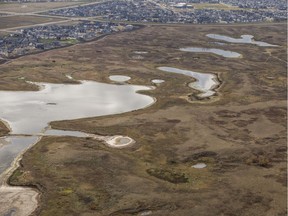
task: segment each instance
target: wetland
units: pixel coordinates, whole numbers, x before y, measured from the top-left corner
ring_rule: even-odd
[[[204,48],[192,47],[188,47],[186,48],[180,48],[181,51],[189,52],[200,53],[211,53],[222,56],[226,58],[240,58],[242,55],[236,52],[230,51],[214,48]]]
[[[114,88],[118,93],[120,86],[131,90],[128,98],[124,97],[122,101],[131,105],[129,98],[133,96],[147,99],[148,104],[153,103],[153,97],[158,101],[151,106],[141,105],[142,109],[113,115],[93,117],[86,116],[71,116],[70,120],[49,119],[50,124],[53,136],[44,136],[24,154],[18,169],[12,172],[8,180],[9,186],[25,186],[33,191],[19,192],[18,196],[26,194],[32,201],[35,197],[35,187],[40,194],[34,215],[139,215],[149,213],[157,215],[189,215],[193,214],[201,216],[228,215],[286,215],[287,163],[286,86],[286,24],[264,24],[266,25],[188,26],[176,26],[160,25],[147,27],[131,32],[126,32],[110,36],[100,40],[20,58],[1,66],[0,89],[11,95],[20,90],[19,94],[36,94],[49,88],[38,90],[38,86],[17,78],[24,77],[34,83],[43,83],[56,90],[60,86],[76,86],[81,89],[85,83],[99,82],[103,85],[111,84],[110,75],[125,75],[131,77],[128,83]],[[279,44],[279,47],[244,46],[238,43],[233,44],[233,51],[243,54],[243,58],[228,58],[223,61],[223,56],[213,55],[200,55],[178,50],[179,47],[198,47],[203,47],[212,40],[204,35],[214,33],[236,37],[240,33],[244,35],[248,33],[270,44]],[[114,143],[130,142],[137,141],[128,148],[112,148],[98,139],[83,136],[56,136],[57,132],[62,131],[75,131],[107,137]],[[31,95],[31,101],[23,106],[55,110],[65,98],[43,100]],[[216,90],[219,95],[212,92],[219,100],[190,103],[185,96],[202,94]],[[187,74],[196,70],[211,77],[203,92],[192,85],[201,79]],[[5,120],[22,133],[39,133],[38,129],[27,129],[14,119],[10,119],[6,116]],[[149,87],[153,78],[166,80],[151,92]],[[147,52],[144,59],[135,59],[131,55],[136,50]],[[72,106],[79,106],[76,102],[79,98],[75,98],[72,104],[67,103],[63,112],[64,117]],[[14,213],[14,208],[2,210],[6,200],[0,199],[0,212]],[[1,134],[13,138],[4,124],[0,124]],[[221,77],[221,88],[214,87],[213,77]],[[223,44],[223,50],[230,50],[232,44]],[[90,80],[77,85],[75,80]],[[157,68],[166,66],[167,71],[162,71]],[[6,187],[2,186],[2,194],[6,194]],[[84,91],[91,99],[97,92],[92,95]],[[38,128],[45,128],[47,124],[41,124]],[[70,79],[64,75],[69,74],[75,79]],[[10,99],[16,105],[18,99]],[[124,137],[112,137],[118,134]],[[29,208],[26,213],[32,213]]]

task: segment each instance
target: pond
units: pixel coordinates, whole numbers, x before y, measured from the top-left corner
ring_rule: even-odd
[[[257,45],[261,47],[276,47],[279,45],[275,45],[264,42],[259,41],[255,41],[253,38],[255,37],[252,35],[241,35],[241,37],[239,38],[235,38],[223,35],[215,34],[207,34],[206,36],[213,39],[220,40],[232,43],[238,43],[249,44],[253,44]]]
[[[242,56],[241,54],[236,52],[230,51],[214,48],[206,48],[192,47],[189,47],[185,48],[180,48],[181,51],[191,52],[198,53],[211,53],[222,56],[226,58],[240,58]]]
[[[216,92],[213,90],[219,85],[219,81],[216,75],[212,73],[205,73],[197,72],[186,70],[170,67],[158,67],[159,70],[167,72],[181,74],[192,77],[196,79],[196,81],[194,82],[189,83],[189,87],[190,87],[197,90],[201,92],[202,93],[197,94],[198,97],[205,98],[213,96]]]
[[[155,84],[160,84],[165,82],[165,80],[159,79],[154,79],[150,81]]]
[[[31,144],[36,142],[37,138],[44,133],[47,135],[84,136],[83,133],[75,132],[53,130],[49,130],[47,126],[51,121],[64,120],[116,114],[144,108],[150,105],[154,102],[154,98],[142,94],[138,94],[137,91],[142,90],[151,90],[151,87],[132,85],[118,85],[101,83],[90,81],[82,81],[81,84],[63,84],[35,83],[41,87],[41,91],[0,91],[0,119],[5,120],[9,125],[12,130],[9,137],[1,139],[2,148],[0,144],[0,161],[1,163],[0,174],[10,165],[14,158]]]
[[[131,79],[132,78],[128,76],[118,75],[111,75],[113,76],[109,76],[109,79],[116,82],[125,82]]]

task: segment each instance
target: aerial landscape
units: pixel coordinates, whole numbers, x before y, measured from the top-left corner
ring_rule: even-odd
[[[1,216],[24,216],[28,215],[55,216],[106,216],[145,215],[184,216],[287,216],[287,2],[283,0],[78,0],[71,1],[23,0],[0,0],[0,212]]]

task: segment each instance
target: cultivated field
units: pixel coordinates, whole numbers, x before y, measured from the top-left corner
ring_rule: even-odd
[[[32,16],[28,16],[24,15],[26,16],[16,16],[0,17],[0,30],[3,29],[18,27],[28,26],[38,24],[42,24],[50,22],[56,22],[61,21],[64,19],[47,17]]]
[[[87,1],[74,1],[72,2],[49,2],[29,3],[0,3],[0,11],[10,12],[19,13],[28,13],[41,11],[45,11],[51,9],[61,8],[63,7],[77,5],[85,3],[87,3]]]
[[[162,79],[166,81],[154,90],[141,92],[156,97],[158,102],[146,109],[119,115],[57,122],[52,123],[53,128],[75,130],[104,135],[123,134],[131,137],[137,142],[134,146],[124,149],[111,149],[99,141],[81,138],[61,137],[45,137],[24,155],[21,166],[10,179],[10,184],[36,186],[42,194],[37,215],[149,215],[191,215],[204,216],[227,215],[240,216],[286,215],[287,204],[286,195],[287,186],[286,121],[286,65],[287,33],[286,24],[265,24],[261,25],[242,25],[178,26],[160,25],[146,27],[136,31],[116,34],[91,42],[20,58],[0,66],[0,90],[35,90],[35,86],[30,85],[18,78],[25,76],[27,80],[60,83],[72,82],[65,75],[70,74],[76,79],[92,80],[111,83],[108,75],[127,75],[133,77],[129,82],[134,84],[151,85],[151,79]],[[218,75],[222,82],[215,99],[198,101],[194,96],[194,91],[186,85],[194,79],[183,76],[162,72],[156,69],[161,65],[202,72],[212,72]],[[214,33],[237,37],[243,34],[252,34],[256,39],[281,46],[265,48],[253,45],[233,44],[218,45],[204,35]],[[217,48],[239,52],[244,56],[240,59],[229,59],[212,54],[180,52],[179,48],[188,46]],[[197,169],[190,167],[201,162],[207,164],[207,168]],[[145,51],[147,54],[135,54],[135,51]]]

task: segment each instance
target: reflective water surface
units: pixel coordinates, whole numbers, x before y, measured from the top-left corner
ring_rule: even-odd
[[[0,142],[5,143],[0,149],[0,175],[7,169],[18,155],[20,151],[21,152],[26,149],[37,141],[38,137],[34,136],[11,136],[4,138],[5,137],[0,138]]]
[[[155,84],[160,84],[164,82],[165,82],[165,80],[159,79],[154,79],[150,81]]]
[[[123,82],[127,81],[131,79],[132,78],[128,76],[118,75],[111,75],[113,76],[109,76],[109,79],[113,81],[119,82]]]
[[[45,131],[43,135],[42,133],[41,135],[52,136],[65,136],[82,137],[88,137],[88,134],[78,131],[74,131],[60,130],[49,129]]]
[[[196,79],[196,81],[189,84],[189,88],[190,87],[197,90],[201,92],[201,93],[198,94],[198,96],[203,98],[213,96],[216,92],[212,89],[214,89],[218,86],[219,82],[217,77],[215,74],[211,73],[205,73],[197,72],[170,67],[158,67],[158,69],[162,71],[174,73],[181,74],[192,77]]]
[[[86,135],[80,132],[68,131],[51,130],[47,127],[50,121],[65,120],[106,115],[122,113],[146,107],[154,102],[153,97],[135,93],[140,90],[150,90],[150,87],[133,85],[117,85],[107,84],[90,81],[84,81],[80,84],[59,84],[35,83],[42,86],[40,91],[0,91],[0,118],[6,121],[9,125],[12,131],[10,136],[0,139],[0,174],[6,169],[17,156],[21,152],[37,140],[37,136],[45,134],[48,135],[83,136]]]
[[[192,47],[188,47],[186,48],[180,48],[181,51],[191,52],[198,53],[211,53],[222,56],[228,58],[240,58],[242,55],[239,53],[225,50],[213,48],[206,48]]]
[[[237,43],[250,44],[254,44],[263,47],[275,47],[279,45],[275,45],[264,42],[259,41],[255,41],[253,38],[255,37],[251,35],[241,35],[241,37],[239,38],[235,38],[223,35],[215,34],[207,34],[206,36],[210,38],[224,41],[232,43]]]
[[[6,120],[12,129],[12,134],[31,134],[40,133],[51,121],[60,120],[74,119],[95,116],[107,115],[125,112],[145,107],[153,102],[153,98],[143,95],[137,94],[136,91],[141,90],[149,90],[149,87],[132,85],[116,85],[100,83],[89,81],[85,81],[78,85],[70,84],[56,84],[40,83],[43,89],[39,91],[22,91],[18,92],[8,91],[0,91],[0,118]]]

